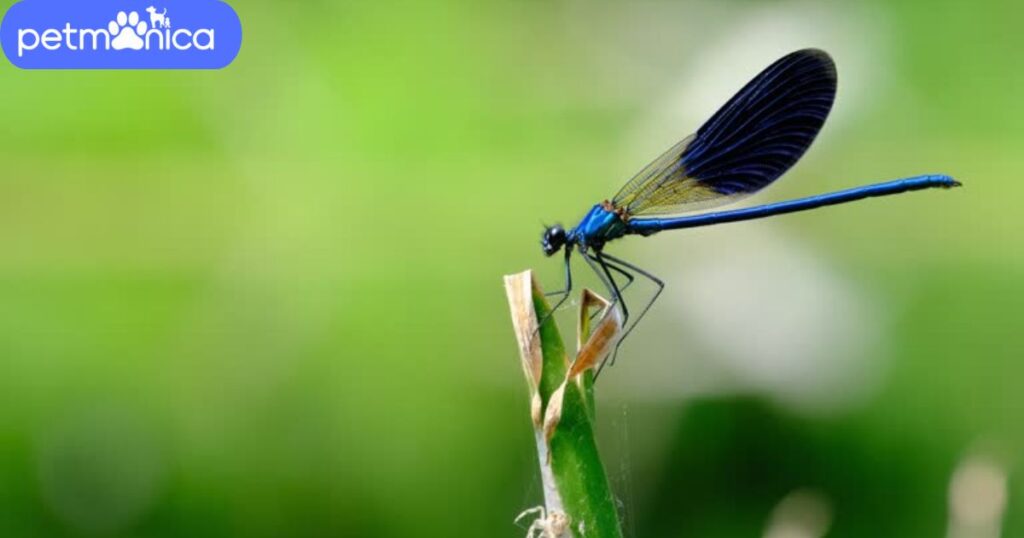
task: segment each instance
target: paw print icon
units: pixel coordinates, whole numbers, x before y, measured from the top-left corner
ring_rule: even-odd
[[[148,29],[147,23],[139,18],[138,13],[134,11],[127,13],[120,11],[117,15],[115,20],[110,21],[108,25],[108,31],[112,37],[111,46],[114,50],[122,50],[126,49],[137,50],[141,50],[144,46],[143,36],[145,35]]]

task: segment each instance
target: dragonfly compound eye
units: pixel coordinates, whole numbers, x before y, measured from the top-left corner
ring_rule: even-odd
[[[564,228],[558,225],[546,228],[542,238],[541,244],[545,255],[550,256],[559,251],[566,242],[566,234]]]

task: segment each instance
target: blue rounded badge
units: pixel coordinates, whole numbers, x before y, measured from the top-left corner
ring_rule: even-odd
[[[25,69],[218,69],[228,66],[240,52],[242,37],[241,22],[236,12],[225,2],[218,0],[20,0],[7,11],[0,26],[0,43],[6,56],[15,66]]]

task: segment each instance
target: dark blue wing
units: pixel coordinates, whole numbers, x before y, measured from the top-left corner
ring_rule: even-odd
[[[691,137],[679,143],[649,165],[627,183],[612,201],[616,207],[624,208],[632,216],[678,213],[729,203],[764,188],[778,178],[801,157],[816,137],[831,110],[835,95],[837,82],[835,66],[828,54],[818,49],[805,49],[787,55],[765,69],[738,92]]]

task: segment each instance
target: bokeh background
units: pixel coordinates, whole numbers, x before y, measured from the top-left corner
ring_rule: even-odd
[[[246,36],[237,62],[220,72],[26,72],[0,66],[0,456],[0,535],[24,537],[523,536],[511,518],[541,500],[526,397],[500,277],[532,266],[551,290],[560,283],[559,262],[543,258],[538,243],[542,222],[572,223],[654,156],[694,129],[756,72],[787,52],[809,46],[827,49],[839,64],[840,88],[834,113],[811,151],[785,179],[752,201],[776,200],[920,173],[943,172],[964,180],[963,190],[918,193],[763,221],[675,233],[613,245],[616,254],[642,264],[669,282],[666,293],[599,383],[599,437],[630,536],[1016,536],[1024,533],[1024,501],[1017,472],[1024,443],[1024,328],[1024,184],[1021,4],[1001,1],[813,2],[280,2],[236,0]]]

